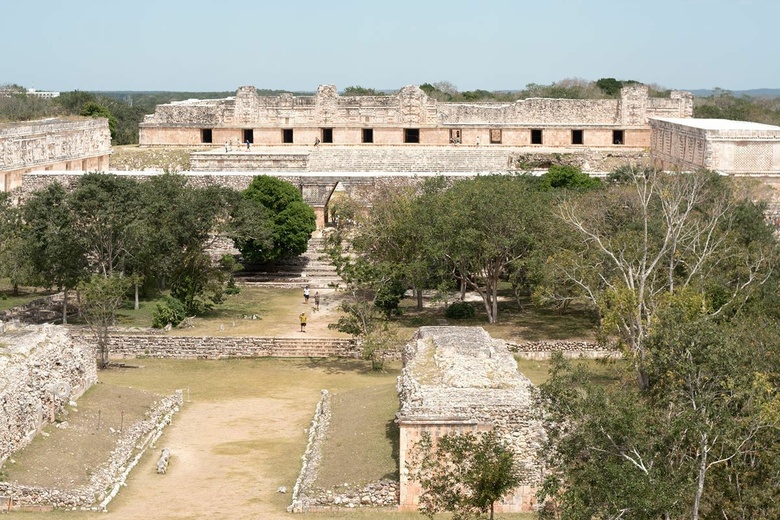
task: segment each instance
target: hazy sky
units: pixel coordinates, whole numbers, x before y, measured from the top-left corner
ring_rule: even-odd
[[[780,42],[778,38],[779,0],[341,0],[318,1],[302,0],[68,0],[0,0],[0,84],[13,83],[42,90],[146,90],[233,91],[239,86],[310,91],[322,84],[388,89],[427,82],[450,81],[462,91],[480,88],[488,90],[520,89],[531,83],[547,84],[566,78],[596,79],[609,76],[682,89],[721,87],[725,89],[780,88]]]

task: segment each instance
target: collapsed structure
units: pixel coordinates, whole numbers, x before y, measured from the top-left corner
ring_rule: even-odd
[[[188,100],[161,105],[139,125],[140,145],[190,145],[212,144],[221,146],[227,143],[268,145],[329,143],[347,145],[398,145],[407,144],[440,145],[456,144],[563,147],[610,147],[615,146],[648,147],[650,142],[648,119],[653,117],[684,118],[693,116],[693,96],[690,92],[672,91],[669,98],[650,97],[645,85],[630,85],[623,87],[619,99],[562,99],[534,98],[510,102],[438,102],[416,86],[406,86],[394,95],[339,96],[334,85],[321,85],[314,96],[297,96],[287,93],[276,96],[260,96],[254,86],[241,86],[234,97],[214,100]]]
[[[421,490],[418,483],[410,480],[407,465],[412,460],[411,452],[426,432],[434,440],[446,434],[468,431],[482,431],[496,428],[501,437],[514,452],[526,478],[524,484],[511,492],[496,507],[496,511],[510,512],[529,511],[534,508],[536,487],[541,478],[541,467],[535,455],[543,436],[541,425],[534,418],[532,412],[531,382],[518,371],[516,361],[508,350],[504,341],[491,338],[484,329],[476,327],[422,327],[404,350],[404,368],[397,384],[401,406],[397,416],[400,432],[400,509],[412,510],[417,507]]]

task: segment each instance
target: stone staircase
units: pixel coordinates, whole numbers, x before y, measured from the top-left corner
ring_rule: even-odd
[[[248,267],[246,270],[236,273],[236,281],[245,285],[258,285],[289,288],[300,287],[309,285],[312,290],[321,289],[343,284],[343,280],[338,276],[335,266],[325,257],[324,250],[325,240],[321,231],[316,231],[309,241],[307,251],[300,256],[274,266],[270,269]]]

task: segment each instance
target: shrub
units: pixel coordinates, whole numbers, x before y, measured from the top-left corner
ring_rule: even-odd
[[[152,326],[155,328],[163,328],[167,325],[176,326],[186,318],[185,307],[183,303],[179,300],[170,296],[166,296],[162,302],[158,302],[153,313],[153,321]]]
[[[473,306],[468,303],[464,302],[455,302],[447,307],[445,310],[445,317],[451,319],[464,319],[473,318],[475,315],[475,311]]]

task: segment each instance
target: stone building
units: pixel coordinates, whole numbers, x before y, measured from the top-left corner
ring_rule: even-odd
[[[146,116],[139,129],[141,145],[244,145],[312,145],[316,143],[350,145],[446,145],[450,144],[563,147],[648,147],[650,135],[648,117],[686,118],[692,116],[693,98],[689,92],[672,91],[669,98],[648,97],[648,88],[639,84],[623,87],[620,99],[559,99],[531,98],[510,103],[488,102],[460,103],[440,102],[428,96],[418,86],[406,86],[394,95],[366,96],[340,96],[333,85],[322,85],[313,96],[297,96],[287,93],[276,96],[259,96],[254,86],[240,87],[234,97],[215,100],[190,100],[158,105],[154,114]]]
[[[22,185],[22,175],[35,171],[107,171],[109,167],[109,158],[111,151],[111,139],[107,118],[80,118],[78,119],[51,119],[14,123],[0,124],[0,190],[8,192]]]
[[[416,508],[421,490],[418,483],[409,480],[407,463],[410,459],[410,451],[426,431],[434,439],[452,432],[488,430],[495,426],[502,437],[515,452],[526,476],[525,483],[506,496],[500,504],[496,504],[496,511],[509,512],[530,511],[534,507],[536,486],[541,478],[541,469],[535,454],[543,435],[541,427],[532,416],[531,382],[518,371],[517,364],[503,341],[493,339],[480,327],[422,327],[404,350],[404,368],[398,384],[401,406],[397,416],[400,432],[400,509],[411,510]]]
[[[746,174],[763,175],[780,173],[780,127],[752,122],[712,119],[652,118],[650,122],[651,134],[651,158],[655,166],[667,170],[691,171],[703,168],[717,171],[726,174]]]

